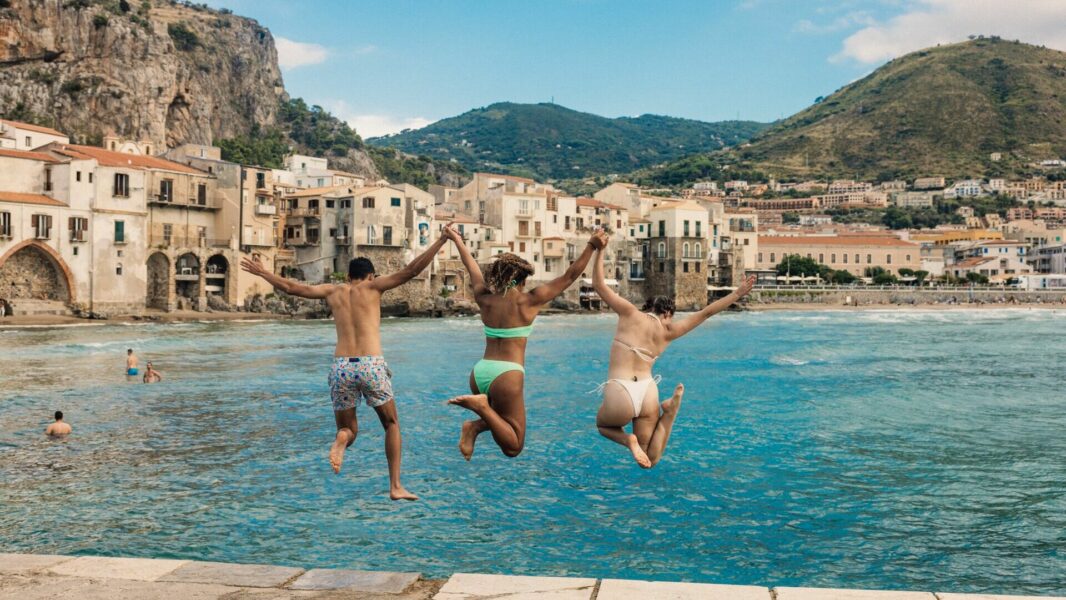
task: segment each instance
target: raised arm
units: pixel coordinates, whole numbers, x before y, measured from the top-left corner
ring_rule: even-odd
[[[332,284],[309,285],[281,277],[267,270],[257,259],[244,257],[241,262],[241,268],[245,271],[264,279],[275,288],[287,294],[310,299],[324,299],[337,287]]]
[[[667,328],[667,337],[668,341],[676,340],[694,329],[712,316],[724,310],[744,297],[751,291],[756,279],[752,274],[735,290],[728,295],[706,306],[695,314],[680,321],[674,321]]]
[[[448,240],[447,236],[441,235],[429,248],[397,272],[379,277],[375,277],[371,283],[372,287],[383,292],[399,286],[409,281],[430,265],[434,257]],[[444,226],[446,231],[451,228],[451,222]]]
[[[545,284],[539,286],[529,292],[531,297],[535,304],[540,305],[547,303],[562,293],[576,281],[584,271],[588,264],[594,251],[601,249],[606,246],[607,236],[603,231],[597,231],[591,237],[583,252],[578,258],[567,270],[563,275]]]
[[[611,289],[606,281],[604,271],[604,261],[607,250],[605,247],[596,251],[596,257],[593,270],[593,285],[600,298],[606,302],[610,308],[620,316],[624,316],[637,310],[635,306]]]
[[[472,255],[458,231],[453,229],[445,231],[455,245],[460,257],[461,261],[468,272],[471,285],[474,296],[476,297],[489,292],[485,284],[483,274],[480,267]]]

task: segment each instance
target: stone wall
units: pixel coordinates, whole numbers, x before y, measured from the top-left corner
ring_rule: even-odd
[[[0,268],[0,297],[8,300],[17,299],[51,300],[63,302],[69,301],[69,291],[64,277],[51,258],[39,249],[29,246],[15,252]]]
[[[653,250],[645,260],[645,270],[644,293],[648,296],[663,295],[674,299],[677,308],[681,310],[702,308],[707,302],[707,274],[705,260],[681,260],[684,238],[652,238],[650,246]],[[667,242],[667,258],[659,258],[654,254],[660,241]],[[685,262],[689,265],[689,272],[684,271]],[[701,270],[696,271],[697,264]],[[664,266],[660,272],[660,265]]]
[[[384,294],[382,298],[382,308],[386,313],[403,314],[411,311],[420,312],[432,309],[436,295],[430,288],[430,272],[428,267],[417,277],[407,283]],[[415,256],[409,250],[399,247],[358,245],[354,250],[354,257],[366,257],[372,261],[378,276],[390,274],[402,269]]]

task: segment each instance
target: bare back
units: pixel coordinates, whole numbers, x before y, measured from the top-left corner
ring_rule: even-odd
[[[495,328],[513,328],[531,325],[542,307],[533,301],[530,294],[513,289],[503,294],[485,293],[475,297],[481,311],[482,322],[487,326]],[[524,364],[524,356],[528,338],[487,338],[484,358],[492,360],[502,360]]]
[[[668,346],[667,330],[656,316],[634,310],[619,318],[610,352],[608,377],[614,379],[634,380],[634,378],[643,379],[650,377],[655,362],[646,359],[660,356]]]
[[[325,299],[330,307],[335,321],[337,340],[334,357],[369,356],[382,356],[380,336],[380,310],[381,292],[369,284],[370,280],[361,280],[335,286],[334,290]]]

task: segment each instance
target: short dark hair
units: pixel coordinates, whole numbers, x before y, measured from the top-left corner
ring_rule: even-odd
[[[62,411],[61,411],[56,410],[54,414],[55,420],[60,420],[64,417]]]
[[[654,296],[647,299],[642,309],[642,311],[665,316],[674,314],[676,310],[675,303],[673,299],[666,296]]]
[[[371,260],[365,257],[352,258],[349,264],[348,273],[349,280],[361,280],[366,278],[370,275],[375,273],[375,269]]]
[[[132,348],[127,350],[127,353],[130,354],[133,352]]]

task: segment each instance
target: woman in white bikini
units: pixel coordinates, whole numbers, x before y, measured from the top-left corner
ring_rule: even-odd
[[[684,387],[681,383],[676,386],[672,397],[660,405],[657,381],[652,375],[652,366],[671,342],[691,331],[711,316],[727,308],[748,294],[754,285],[755,277],[750,277],[735,291],[683,320],[673,321],[675,306],[673,300],[662,296],[651,297],[640,310],[612,290],[605,281],[602,250],[598,250],[594,268],[593,284],[598,294],[619,317],[609,359],[608,381],[603,385],[603,400],[597,416],[597,427],[603,436],[628,448],[639,465],[644,468],[651,468],[661,459],[681,403]],[[632,422],[632,434],[622,428]]]

